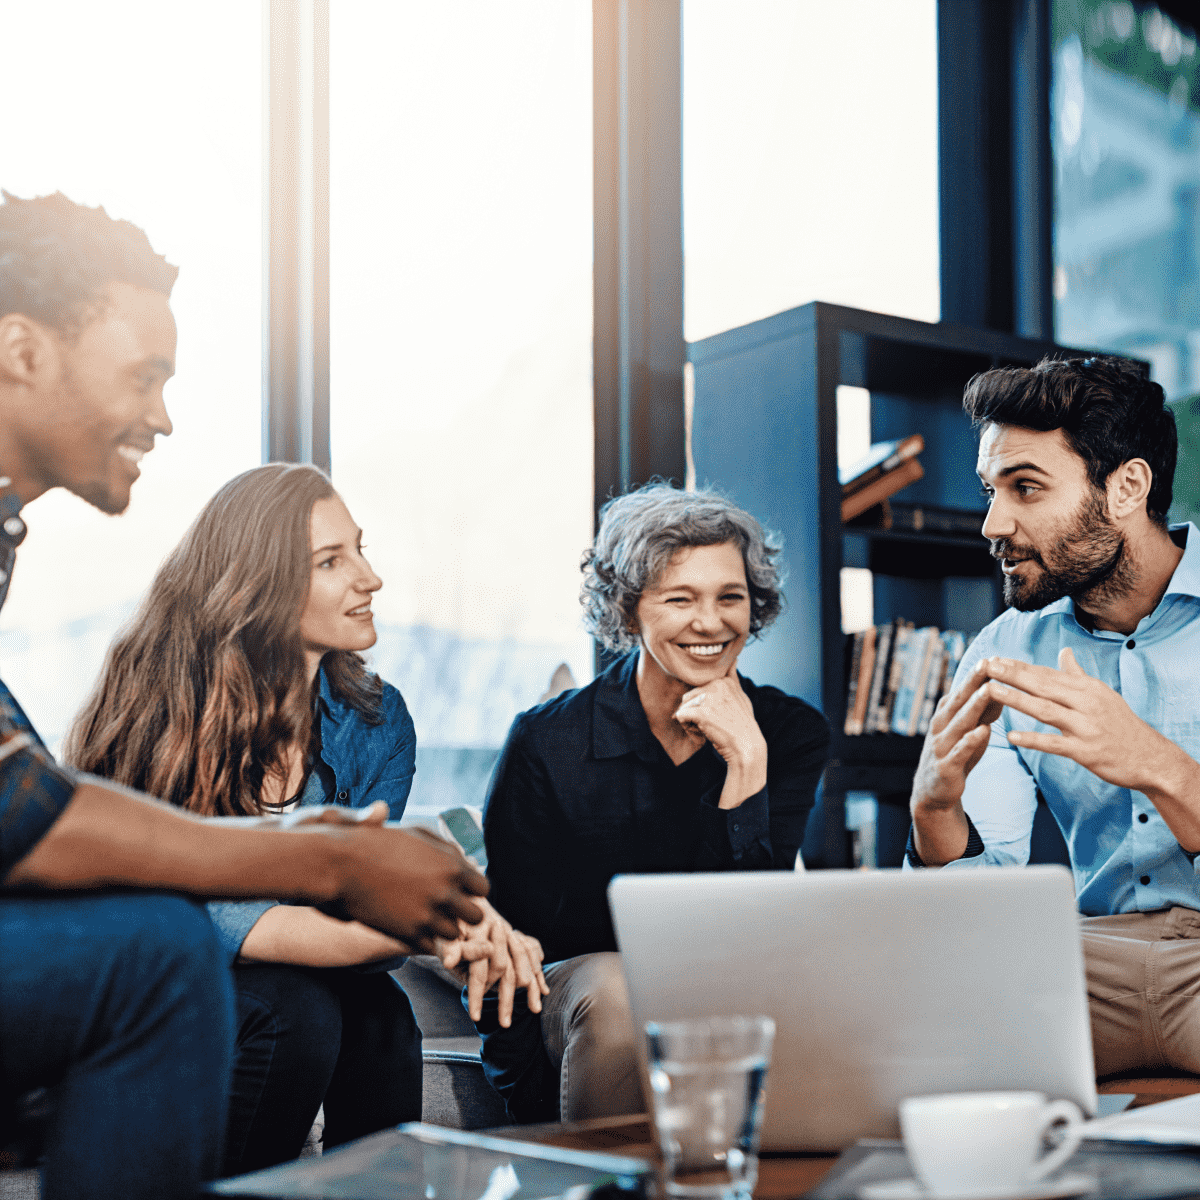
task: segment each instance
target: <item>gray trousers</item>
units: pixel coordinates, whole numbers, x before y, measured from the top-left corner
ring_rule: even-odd
[[[645,1111],[635,1047],[635,1034],[620,957],[617,953],[603,951],[551,964],[544,972],[550,993],[542,999],[541,1034],[551,1063],[559,1070],[560,1119],[568,1121]]]
[[[1200,1074],[1200,912],[1178,907],[1167,910],[1080,919],[1097,1076],[1140,1069],[1157,1070],[1167,1068]]]

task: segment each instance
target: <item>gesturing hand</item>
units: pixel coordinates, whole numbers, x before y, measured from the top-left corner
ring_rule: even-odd
[[[1070,647],[1060,650],[1057,669],[1001,658],[985,660],[984,665],[991,680],[989,693],[996,701],[1061,731],[1057,734],[1013,730],[1007,736],[1014,746],[1070,758],[1109,784],[1147,792],[1154,791],[1163,762],[1181,752],[1177,746],[1135,714],[1121,695],[1102,681],[1087,674],[1077,662]]]
[[[957,690],[939,701],[926,736],[913,782],[912,807],[914,818],[921,812],[935,812],[955,809],[961,801],[967,777],[983,755],[989,740],[991,723],[999,717],[1003,705],[992,698],[987,687],[989,678],[985,660],[980,662]]]
[[[720,808],[734,807],[766,785],[767,744],[757,723],[751,702],[741,686],[734,662],[724,676],[685,693],[673,718],[687,730],[708,741],[727,764],[727,786],[722,792]]]
[[[466,980],[468,991],[468,1013],[477,1022],[481,1017],[483,995],[497,983],[498,1013],[500,1025],[507,1028],[511,1023],[515,992],[518,987],[526,989],[528,1008],[535,1013],[541,1012],[541,997],[549,991],[542,972],[543,950],[537,939],[517,931],[485,899],[478,902],[484,911],[484,920],[473,927],[462,923],[459,938],[438,948],[444,965]]]

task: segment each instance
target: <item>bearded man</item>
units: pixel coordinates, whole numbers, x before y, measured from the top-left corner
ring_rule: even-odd
[[[963,405],[980,432],[977,470],[990,506],[983,530],[1004,570],[1007,611],[983,630],[960,665],[952,694],[941,702],[925,742],[911,797],[913,828],[906,866],[959,868],[1027,864],[1038,791],[1061,828],[1070,852],[1080,913],[1096,1064],[1100,1076],[1138,1068],[1200,1071],[1200,884],[1196,873],[1200,828],[1200,531],[1192,524],[1167,527],[1177,447],[1174,419],[1144,368],[1114,356],[1096,356],[986,372],[968,384]]]

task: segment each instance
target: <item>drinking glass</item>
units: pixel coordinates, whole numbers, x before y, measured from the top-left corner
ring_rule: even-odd
[[[648,1022],[645,1027],[654,1124],[663,1159],[663,1186],[667,1196],[709,1200],[749,1196],[757,1178],[757,1147],[765,1099],[765,1081],[775,1029],[773,1019],[763,1016],[731,1016]]]

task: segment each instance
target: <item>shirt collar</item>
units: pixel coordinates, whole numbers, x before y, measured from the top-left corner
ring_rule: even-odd
[[[1173,541],[1178,545],[1182,539],[1184,553],[1176,567],[1162,599],[1175,594],[1200,597],[1200,534],[1192,522],[1169,526]],[[1058,613],[1074,615],[1074,601],[1069,597],[1063,597],[1036,612],[1039,618]]]
[[[635,650],[605,670],[598,679],[593,702],[592,727],[592,752],[596,759],[616,758],[629,753],[652,752],[654,739],[637,690],[636,675],[639,651]]]
[[[1183,524],[1171,526],[1170,531],[1178,545],[1180,535],[1183,540],[1184,552],[1164,593],[1164,597],[1175,594],[1200,597],[1200,533],[1191,521]]]
[[[318,671],[318,708],[323,707],[325,714],[336,720],[340,715],[341,703],[332,692],[327,673],[321,665]]]
[[[22,503],[18,495],[10,490],[5,490],[0,496],[0,606],[2,606],[7,596],[17,549],[26,536],[27,528],[25,522],[18,515],[22,507]],[[11,482],[6,476],[0,479],[0,487],[8,488]]]

